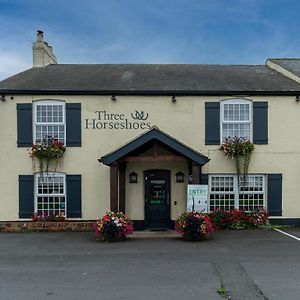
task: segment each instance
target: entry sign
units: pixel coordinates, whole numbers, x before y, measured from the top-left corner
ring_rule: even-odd
[[[203,212],[207,212],[208,210],[208,185],[188,185],[187,198],[187,210],[190,211]]]

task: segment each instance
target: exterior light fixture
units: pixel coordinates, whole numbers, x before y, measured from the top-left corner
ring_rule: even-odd
[[[116,101],[117,100],[115,95],[112,95],[111,98],[112,101]]]
[[[177,172],[175,176],[176,176],[176,182],[184,182],[184,172],[183,174],[180,170],[179,172]]]
[[[138,181],[138,174],[134,172],[131,172],[129,176],[129,182],[132,183],[137,183]]]
[[[177,100],[175,96],[172,96],[171,99],[171,100],[174,104]]]
[[[5,95],[3,93],[0,97],[0,100],[4,102],[5,101],[6,101]]]
[[[300,102],[300,96],[298,94],[295,98],[295,100],[296,102]]]

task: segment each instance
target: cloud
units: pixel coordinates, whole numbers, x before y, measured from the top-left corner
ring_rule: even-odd
[[[2,80],[8,77],[25,70],[31,67],[31,64],[28,63],[28,58],[18,53],[14,53],[0,52],[0,67],[1,65],[0,72],[0,80]]]

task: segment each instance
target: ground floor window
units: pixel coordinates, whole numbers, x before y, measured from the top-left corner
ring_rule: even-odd
[[[265,207],[265,175],[247,175],[244,179],[242,175],[240,178],[240,182],[238,185],[238,177],[235,175],[213,175],[209,175],[209,210],[212,211],[218,209],[225,210],[238,209],[242,209],[248,211],[263,207]]]
[[[66,178],[65,174],[57,173],[46,173],[40,174],[40,173],[35,175],[35,212],[40,213],[44,213],[48,215],[60,215],[62,214],[66,216]]]

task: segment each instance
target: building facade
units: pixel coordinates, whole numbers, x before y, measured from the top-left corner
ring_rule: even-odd
[[[43,39],[43,33],[38,31],[38,37],[33,46],[34,63],[32,68],[0,82],[0,134],[1,138],[0,175],[0,221],[15,221],[30,220],[34,212],[45,212],[51,214],[63,213],[69,220],[95,220],[108,210],[123,210],[134,221],[136,228],[166,228],[172,226],[172,221],[187,208],[187,184],[208,184],[208,210],[236,208],[250,210],[265,206],[276,223],[300,223],[299,186],[300,172],[300,141],[298,137],[300,102],[300,59],[270,59],[263,65],[224,66],[216,65],[69,65],[57,64],[52,49]],[[243,137],[251,140],[255,146],[247,178],[239,186],[233,159],[225,157],[219,146],[229,136]],[[40,173],[37,164],[29,157],[28,150],[32,145],[50,137],[61,142],[67,147],[62,162],[50,166],[48,172]]]

